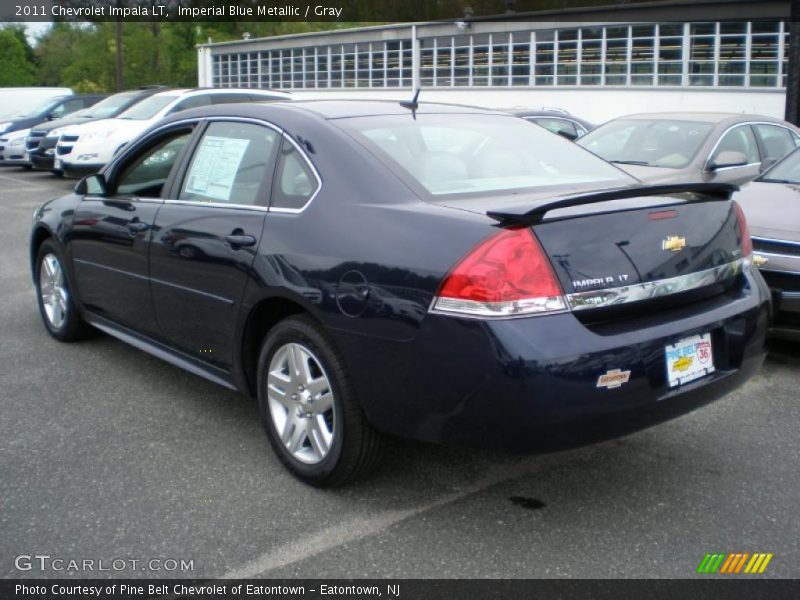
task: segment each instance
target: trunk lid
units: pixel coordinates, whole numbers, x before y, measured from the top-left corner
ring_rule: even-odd
[[[734,187],[721,185],[688,184],[586,191],[560,196],[556,194],[506,197],[442,201],[453,208],[486,213],[505,226],[527,226],[532,228],[551,264],[573,309],[608,307],[636,301],[674,296],[677,303],[680,293],[688,290],[719,289],[719,283],[731,283],[741,268],[742,249],[740,227],[734,206],[728,199]]]
[[[544,222],[534,226],[534,231],[550,260],[566,294],[656,282],[714,269],[742,258],[737,217],[729,202],[706,202],[667,207],[652,207]],[[663,291],[670,291],[667,285]]]

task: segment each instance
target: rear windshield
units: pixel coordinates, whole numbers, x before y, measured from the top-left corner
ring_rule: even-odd
[[[130,108],[119,115],[118,118],[132,120],[144,120],[152,118],[162,109],[170,103],[179,97],[176,95],[154,95],[134,105]]]
[[[473,114],[417,114],[415,120],[410,114],[361,117],[337,120],[338,125],[353,135],[369,149],[434,195],[507,192],[565,184],[610,183],[630,184],[633,180],[616,168],[561,137],[554,135],[538,126],[512,116]]]
[[[80,116],[86,118],[107,118],[116,116],[124,106],[125,106],[138,94],[134,93],[119,93],[106,98],[95,104],[82,113]]]
[[[617,163],[670,168],[682,168],[688,165],[694,157],[714,126],[714,123],[666,119],[618,119],[597,128],[580,138],[577,143],[606,160]]]

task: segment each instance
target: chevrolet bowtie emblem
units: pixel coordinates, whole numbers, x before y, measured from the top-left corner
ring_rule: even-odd
[[[670,236],[662,242],[662,250],[677,252],[684,248],[686,245],[686,241],[685,237],[674,236]]]

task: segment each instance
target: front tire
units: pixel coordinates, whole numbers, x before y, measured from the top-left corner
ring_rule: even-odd
[[[369,474],[378,464],[382,456],[385,442],[383,436],[373,429],[367,420],[356,397],[342,359],[328,337],[314,320],[307,316],[295,316],[283,320],[270,331],[263,343],[258,364],[258,400],[263,424],[271,446],[283,464],[300,480],[315,486],[335,486],[344,484]]]
[[[56,339],[63,342],[71,342],[84,338],[89,331],[89,327],[82,319],[72,297],[65,271],[61,254],[53,241],[48,239],[41,244],[37,253],[35,279],[37,299],[41,317],[49,334]]]

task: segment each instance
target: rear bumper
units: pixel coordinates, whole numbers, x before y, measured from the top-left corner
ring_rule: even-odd
[[[392,342],[338,334],[360,398],[369,419],[378,429],[392,434],[435,442],[462,444],[527,452],[556,450],[619,436],[677,417],[721,397],[742,384],[760,368],[765,356],[764,344],[770,308],[769,292],[758,272],[746,272],[741,289],[708,301],[598,329],[583,324],[572,314],[490,321],[465,319],[428,314],[416,338],[409,342]],[[693,334],[711,333],[716,372],[678,388],[667,387],[665,347]],[[598,387],[598,377],[615,369],[631,372],[628,382],[616,388]]]

